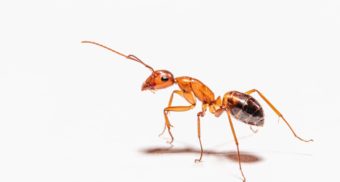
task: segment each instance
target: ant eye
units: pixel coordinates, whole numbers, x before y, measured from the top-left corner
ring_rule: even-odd
[[[165,82],[169,80],[169,78],[165,76],[162,76],[161,79],[164,83]]]

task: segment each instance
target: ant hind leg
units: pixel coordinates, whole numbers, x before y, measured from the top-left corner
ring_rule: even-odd
[[[245,178],[242,168],[241,163],[240,159],[241,160],[240,156],[239,145],[235,130],[232,122],[231,115],[229,110],[226,110],[228,117],[229,122],[232,132],[233,136],[237,149],[238,160],[239,166],[240,171],[243,178],[243,182],[247,181],[246,180],[246,178]]]
[[[251,94],[255,92],[259,94],[259,95],[269,106],[279,117],[279,118],[283,118],[282,119],[287,125],[295,137],[300,140],[304,142],[310,142],[314,140],[312,139],[307,140],[300,137],[296,134],[294,130],[290,125],[288,122],[283,116],[269,100],[259,91],[255,89],[251,89],[253,90],[250,90],[244,93],[250,95]]]

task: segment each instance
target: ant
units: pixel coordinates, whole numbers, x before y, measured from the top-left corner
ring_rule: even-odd
[[[164,113],[165,125],[163,130],[160,135],[162,135],[167,130],[171,138],[169,142],[171,145],[174,139],[174,138],[171,132],[171,125],[168,117],[169,111],[178,112],[189,111],[196,106],[197,99],[202,102],[202,110],[197,113],[197,126],[198,138],[200,146],[200,157],[194,161],[197,162],[201,162],[203,155],[203,149],[201,139],[201,134],[200,119],[205,116],[206,111],[208,110],[217,117],[221,116],[222,112],[226,112],[237,149],[239,169],[243,178],[243,181],[247,181],[242,169],[240,158],[239,144],[233,124],[231,116],[240,121],[251,126],[263,126],[264,122],[264,114],[263,109],[259,103],[249,94],[257,93],[269,106],[286,124],[296,138],[304,142],[310,142],[314,139],[305,140],[298,136],[288,122],[279,111],[261,92],[256,89],[252,89],[246,92],[230,91],[224,94],[223,99],[219,96],[216,99],[213,92],[203,83],[197,79],[188,76],[174,77],[170,71],[164,70],[155,70],[150,66],[141,61],[140,59],[133,55],[126,55],[101,44],[91,41],[82,41],[82,43],[87,43],[96,45],[106,49],[126,58],[139,63],[150,69],[152,73],[144,82],[141,89],[142,91],[149,90],[153,92],[160,89],[165,89],[177,83],[179,90],[174,90],[171,95],[167,107],[165,107],[163,113]],[[176,94],[184,98],[189,104],[188,106],[172,106],[173,97]]]

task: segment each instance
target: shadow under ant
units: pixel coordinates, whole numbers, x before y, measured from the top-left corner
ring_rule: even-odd
[[[200,154],[200,150],[189,147],[183,148],[163,147],[155,147],[151,148],[147,148],[140,151],[143,152],[141,153],[154,155],[165,154],[178,154],[187,153]],[[238,162],[238,156],[236,151],[231,151],[221,152],[210,150],[204,150],[204,155],[209,155],[219,157],[226,158],[234,162]],[[263,160],[262,158],[253,154],[246,152],[240,152],[240,161],[243,163],[254,163],[259,162]]]

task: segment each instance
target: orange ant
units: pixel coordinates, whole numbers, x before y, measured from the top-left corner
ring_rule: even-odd
[[[264,113],[262,108],[260,105],[250,94],[257,93],[269,106],[286,124],[296,138],[304,142],[314,141],[312,139],[306,140],[299,137],[284,117],[268,99],[258,90],[254,89],[244,92],[232,91],[225,93],[222,100],[220,96],[215,98],[214,94],[207,86],[197,79],[191,77],[185,76],[175,78],[172,73],[166,70],[155,70],[150,66],[141,61],[140,59],[133,55],[125,55],[108,47],[98,43],[90,41],[82,41],[82,43],[87,43],[96,45],[106,49],[126,58],[140,63],[152,71],[152,73],[143,84],[141,89],[142,91],[146,90],[155,91],[159,89],[163,89],[171,86],[175,84],[179,85],[179,90],[174,90],[171,95],[167,106],[164,110],[165,126],[160,136],[167,130],[171,138],[169,142],[170,144],[173,142],[174,138],[171,132],[171,128],[172,126],[168,118],[168,114],[170,111],[179,112],[191,110],[196,106],[196,99],[202,102],[202,110],[197,113],[197,129],[200,148],[200,155],[199,159],[195,159],[195,162],[199,162],[202,160],[203,150],[201,139],[200,118],[204,116],[207,109],[218,118],[225,110],[227,115],[233,136],[237,149],[239,168],[243,178],[243,181],[246,181],[242,168],[240,159],[239,144],[232,121],[231,116],[238,120],[243,122],[251,126],[263,126],[264,122]],[[186,106],[172,106],[174,94],[176,94],[184,98],[190,105]]]

